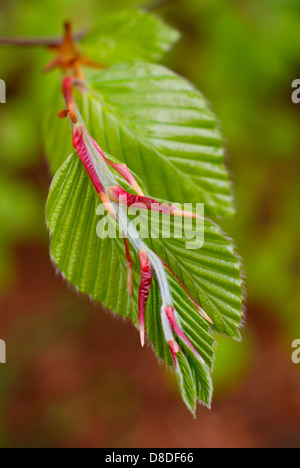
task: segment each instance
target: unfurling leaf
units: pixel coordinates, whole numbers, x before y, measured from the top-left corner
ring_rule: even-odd
[[[138,60],[142,60],[151,62],[159,60],[171,47],[179,38],[179,33],[163,22],[162,20],[151,14],[146,14],[140,11],[133,9],[110,13],[102,16],[101,18],[94,26],[81,44],[87,55],[96,61],[111,65],[120,62],[126,62]]]
[[[188,82],[164,67],[144,62],[159,58],[177,38],[177,34],[154,17],[134,11],[104,18],[82,44],[91,59],[111,64],[123,60],[131,63],[117,64],[100,72],[88,83],[80,78],[80,73],[67,74],[63,80],[62,90],[66,107],[58,113],[60,118],[68,117],[72,129],[64,125],[57,130],[56,139],[51,134],[48,149],[51,166],[56,173],[52,183],[47,204],[47,219],[51,237],[51,256],[66,279],[79,290],[118,314],[131,319],[139,330],[142,347],[147,336],[161,359],[174,368],[182,397],[189,410],[194,414],[198,400],[210,408],[212,395],[211,373],[214,360],[215,333],[219,332],[240,340],[239,330],[242,314],[242,283],[239,263],[230,240],[223,233],[220,228],[192,206],[188,210],[184,204],[204,203],[205,215],[231,215],[234,210],[229,178],[225,167],[222,139],[215,119],[201,93]],[[69,156],[63,152],[68,140],[73,141],[74,153]],[[167,217],[171,235],[164,236],[164,217]]]
[[[202,94],[188,82],[163,66],[138,62],[131,64],[119,64],[96,75],[84,94],[77,97],[83,119],[92,136],[100,145],[102,149],[129,167],[143,182],[152,197],[184,203],[205,203],[206,215],[232,215],[234,210],[229,177],[224,164],[224,152],[222,139],[216,120]],[[59,136],[57,149],[48,155],[56,171],[67,155],[58,162],[56,153],[62,154],[60,147],[69,137],[64,127],[64,135]]]
[[[212,329],[217,330],[239,339],[238,329],[241,315],[241,283],[238,262],[234,255],[232,246],[222,234],[218,227],[206,220],[204,227],[204,246],[199,250],[187,251],[185,246],[188,236],[181,239],[143,239],[145,243],[162,261],[173,306],[178,315],[181,332],[174,330],[178,341],[190,367],[190,372],[185,376],[192,375],[198,398],[206,405],[210,407],[212,390],[210,374],[213,362],[215,342]],[[96,213],[101,201],[78,156],[75,154],[70,156],[56,175],[52,184],[47,205],[47,217],[51,234],[51,256],[67,279],[81,291],[104,303],[107,308],[132,319],[136,326],[139,326],[138,299],[141,280],[138,255],[130,248],[133,262],[133,291],[131,297],[128,288],[128,269],[126,253],[122,238],[99,238],[96,233],[99,220]],[[158,279],[154,275],[145,314],[145,329],[158,354],[167,364],[172,365],[172,355],[164,335],[161,313],[162,302]],[[196,301],[211,319],[211,323],[202,316]],[[147,224],[147,211],[140,222]],[[173,216],[172,227],[180,218]],[[122,179],[115,173],[120,184]],[[185,383],[181,390],[186,393]]]

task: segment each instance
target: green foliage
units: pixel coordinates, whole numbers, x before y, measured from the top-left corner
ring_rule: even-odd
[[[298,245],[300,232],[298,220],[299,204],[299,134],[298,115],[299,107],[290,102],[290,84],[299,74],[299,56],[297,43],[294,39],[300,26],[300,4],[295,0],[257,0],[245,1],[239,5],[221,0],[206,1],[188,0],[178,0],[167,16],[184,32],[177,48],[177,56],[173,57],[172,65],[184,73],[199,86],[214,103],[214,109],[220,119],[228,142],[227,146],[234,175],[238,215],[234,223],[224,221],[223,225],[235,239],[239,247],[247,274],[247,288],[251,303],[260,304],[260,314],[267,308],[281,320],[281,326],[293,329],[300,303],[294,295],[300,280],[299,262],[300,258]],[[183,68],[176,57],[184,55],[186,59]],[[290,341],[296,335],[292,330]]]
[[[233,206],[229,178],[224,165],[224,153],[221,136],[214,116],[209,109],[203,95],[188,82],[164,67],[140,62],[117,65],[100,73],[94,78],[89,94],[84,99],[81,110],[83,118],[94,138],[100,143],[102,148],[120,161],[125,163],[140,177],[152,196],[180,202],[205,203],[206,213],[210,215],[233,214]],[[56,139],[56,149],[49,156],[53,167],[57,168],[60,162],[57,156],[64,154],[61,145],[65,146],[68,134],[62,134],[62,127]],[[53,140],[51,133],[45,141]]]
[[[196,406],[196,387],[192,373],[188,361],[183,353],[179,352],[177,356],[178,362],[176,372],[176,374],[180,390],[183,400],[191,412],[195,414]]]
[[[216,120],[202,94],[186,80],[162,66],[146,63],[160,58],[178,38],[178,34],[155,17],[133,10],[104,15],[80,45],[89,57],[113,66],[95,75],[83,96],[76,96],[86,126],[105,151],[134,171],[151,196],[179,203],[192,202],[204,203],[207,215],[231,215],[234,211],[230,183],[224,164],[224,152],[222,139]],[[132,299],[128,295],[126,261],[122,239],[99,239],[96,234],[97,223],[96,208],[100,202],[77,154],[68,157],[71,151],[71,135],[67,121],[59,121],[55,114],[64,107],[56,75],[49,80],[42,97],[42,104],[47,100],[51,103],[44,127],[46,150],[52,171],[56,173],[51,189],[47,206],[47,217],[52,237],[51,255],[65,277],[81,291],[104,303],[107,308],[138,323],[137,299],[140,277],[137,254],[132,250],[134,266],[134,289]],[[212,326],[202,317],[189,296],[174,277],[166,272],[173,300],[183,331],[203,360],[199,360],[181,338],[176,337],[182,349],[177,356],[178,364],[176,372],[182,396],[189,409],[194,412],[197,399],[210,407],[212,391],[211,373],[214,358],[215,330],[238,340],[242,301],[240,267],[231,243],[216,225],[206,219],[204,227],[205,245],[198,251],[185,251],[185,238],[175,240],[149,239],[144,240],[172,269],[214,322]],[[172,365],[171,355],[163,334],[160,313],[161,299],[156,277],[154,279],[146,311],[146,330],[157,353],[167,364]],[[54,87],[54,95],[48,91]]]
[[[165,59],[169,65],[195,83],[212,103],[213,109],[221,120],[235,183],[235,190],[238,207],[238,217],[233,221],[221,223],[235,240],[244,259],[250,304],[258,310],[255,315],[264,316],[266,309],[269,317],[280,320],[281,329],[288,329],[287,348],[300,330],[299,314],[300,296],[297,292],[300,277],[299,272],[299,181],[298,160],[299,148],[298,107],[290,104],[289,85],[291,78],[298,77],[299,59],[297,36],[300,27],[299,0],[248,0],[239,3],[220,0],[177,0],[168,8],[161,9],[166,19],[182,31],[182,38],[174,52]],[[50,57],[49,53],[35,49],[23,50],[1,47],[0,75],[9,85],[10,96],[7,104],[1,108],[0,122],[1,144],[1,168],[4,179],[11,178],[15,187],[13,193],[18,192],[19,180],[30,177],[27,186],[40,175],[41,150],[37,142],[38,125],[45,110],[42,97],[49,94],[52,87],[45,84],[41,69]],[[12,0],[1,5],[0,20],[1,35],[61,35],[61,24],[69,17],[77,32],[98,21],[105,11],[139,3],[129,0],[88,0],[84,2],[76,0],[44,0],[38,3],[34,0]],[[214,376],[218,394],[223,394],[224,388],[239,383],[247,370],[249,354],[255,356],[256,347],[252,343],[244,350],[244,345],[219,336]],[[11,272],[11,247],[16,241],[13,228],[0,245],[0,266],[4,281]],[[62,99],[54,101],[51,93],[52,115],[46,133],[57,124],[56,138],[62,126],[66,127],[66,140],[68,148],[57,158],[62,162],[71,151],[68,123],[56,120],[56,114],[62,107]],[[42,214],[29,217],[25,226],[28,239],[34,242]],[[37,192],[34,202],[29,196],[27,204],[42,205],[44,196]],[[12,190],[1,184],[4,203],[11,196]],[[61,87],[55,74],[46,77],[56,84],[58,96]],[[49,152],[54,160],[59,141],[54,140],[53,149]],[[9,224],[4,216],[1,222],[2,232]],[[19,229],[16,240],[22,240],[23,229]],[[255,317],[252,321],[253,333],[256,327]],[[16,105],[10,108],[13,96]]]
[[[160,60],[163,54],[168,51],[173,44],[179,39],[179,35],[177,31],[164,24],[161,20],[152,15],[143,13],[137,10],[132,9],[115,13],[104,14],[81,43],[83,49],[89,57],[100,63],[111,65],[120,62],[128,62],[136,60],[153,61]]]
[[[132,299],[128,295],[126,260],[122,239],[99,238],[96,234],[98,219],[95,215],[99,204],[99,199],[91,182],[77,154],[69,157],[57,173],[52,184],[47,205],[47,218],[51,235],[51,256],[68,281],[75,285],[79,291],[89,295],[117,313],[132,319],[134,323],[138,324],[137,300],[140,278],[137,259],[134,253],[134,287]],[[189,237],[189,232],[184,233],[186,237],[178,239],[144,239],[149,246],[180,278],[199,303],[214,322],[213,328],[234,338],[239,338],[238,330],[241,316],[241,284],[238,261],[229,242],[222,234],[217,226],[206,220],[204,228],[204,246],[198,250],[186,250],[185,243]],[[169,283],[175,307],[179,315],[184,332],[206,363],[200,363],[185,349],[187,358],[182,358],[183,371],[187,380],[183,380],[179,365],[177,375],[180,383],[185,382],[181,389],[185,401],[191,410],[191,388],[196,387],[194,403],[197,395],[201,401],[210,406],[212,388],[209,371],[212,367],[214,351],[214,339],[207,321],[202,318],[191,300],[173,276],[169,275]],[[146,329],[159,357],[171,364],[170,354],[162,332],[160,317],[161,302],[158,286],[155,280],[147,306],[146,321]],[[148,223],[145,215],[140,218],[141,228],[143,232],[143,223]],[[171,225],[171,232],[175,231],[174,225]],[[190,374],[193,384],[190,389]]]
[[[139,177],[150,196],[179,203],[203,202],[208,215],[228,215],[234,212],[229,178],[224,165],[224,153],[222,139],[215,118],[201,93],[188,82],[164,67],[135,60],[141,58],[148,60],[156,59],[176,40],[176,33],[151,16],[132,11],[111,15],[92,31],[83,44],[93,46],[98,55],[93,57],[111,64],[122,59],[133,63],[118,64],[97,74],[83,92],[76,96],[83,122],[90,133],[107,153],[128,166]],[[210,408],[212,392],[211,372],[213,363],[215,342],[213,331],[221,332],[236,339],[240,338],[239,329],[242,312],[242,285],[239,262],[229,241],[214,223],[204,220],[204,243],[201,249],[187,250],[186,245],[189,235],[185,232],[181,238],[163,239],[160,225],[155,226],[159,235],[143,239],[146,244],[175,274],[166,269],[164,273],[172,302],[180,328],[176,338],[181,347],[176,356],[176,374],[183,400],[194,414],[197,398]],[[141,277],[137,252],[131,247],[133,262],[133,293],[131,298],[127,284],[127,265],[122,236],[113,239],[97,235],[97,209],[99,198],[77,154],[72,155],[64,162],[69,139],[66,124],[48,131],[54,112],[50,109],[45,128],[47,132],[46,144],[51,165],[54,170],[58,169],[52,184],[47,205],[47,218],[51,236],[51,256],[65,277],[82,292],[101,302],[108,308],[138,324],[138,296]],[[157,275],[153,280],[145,317],[147,333],[159,357],[171,366],[172,361],[161,314],[164,303],[161,297],[162,281]],[[188,294],[187,289],[213,322],[212,326],[200,315],[199,310]],[[149,225],[148,219],[140,215],[140,224]],[[114,173],[115,180],[127,190],[119,176]],[[176,230],[176,215],[172,220],[171,229]],[[139,48],[134,44],[139,36]],[[108,228],[115,222],[111,217]]]

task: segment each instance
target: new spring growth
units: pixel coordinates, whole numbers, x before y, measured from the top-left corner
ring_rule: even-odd
[[[151,286],[152,278],[152,271],[148,256],[145,250],[143,250],[139,253],[139,257],[141,272],[141,280],[139,294],[138,304],[139,314],[139,325],[141,345],[143,348],[145,340],[145,309],[146,305],[149,295]]]
[[[152,210],[171,215],[183,216],[193,218],[199,217],[195,214],[180,210],[172,205],[168,205],[159,202],[149,197],[131,194],[127,192],[120,186],[114,186],[109,189],[109,195],[111,199],[117,202],[125,203],[129,207],[133,205],[137,208]]]
[[[104,65],[93,61],[86,57],[81,50],[75,43],[75,41],[72,35],[72,28],[71,24],[67,22],[64,26],[65,28],[65,33],[64,38],[62,42],[58,44],[52,44],[48,45],[48,48],[56,53],[56,57],[52,60],[45,66],[44,71],[50,71],[58,67],[64,72],[72,71],[77,78],[83,78],[81,67],[83,66],[101,69],[105,67]]]
[[[65,118],[69,114],[71,119],[73,123],[77,123],[77,119],[76,117],[74,108],[75,104],[73,93],[73,88],[74,78],[70,76],[68,76],[64,78],[62,86],[62,90],[65,101],[67,105],[67,109],[65,109],[58,113],[58,117],[61,118]]]
[[[168,264],[167,257],[171,259],[173,265],[178,257],[172,250],[173,245],[163,245],[165,238],[158,213],[168,214],[168,226],[176,227],[176,221],[181,224],[177,217],[196,218],[203,220],[203,216],[181,209],[174,204],[155,200],[142,190],[136,179],[126,165],[112,161],[90,134],[78,108],[76,90],[83,94],[88,92],[90,97],[97,93],[84,79],[82,67],[105,68],[103,64],[92,62],[76,43],[83,35],[73,36],[71,25],[66,22],[64,38],[8,39],[0,39],[0,43],[43,46],[55,53],[55,57],[44,69],[48,71],[58,67],[63,72],[62,91],[66,107],[57,115],[61,118],[68,118],[71,126],[73,142],[77,155],[72,155],[61,169],[60,177],[66,177],[63,182],[75,180],[63,171],[69,162],[78,156],[82,163],[83,167],[75,165],[77,171],[85,170],[108,215],[109,223],[113,217],[115,231],[124,240],[124,255],[120,257],[120,268],[127,272],[128,294],[123,301],[118,301],[118,306],[131,300],[131,313],[135,317],[136,307],[141,345],[145,344],[146,325],[151,324],[157,342],[162,328],[164,343],[159,343],[162,352],[169,348],[169,358],[173,358],[176,373],[183,398],[190,410],[194,413],[197,398],[210,404],[211,396],[210,367],[212,350],[211,335],[207,322],[213,324],[212,320],[189,292],[192,281],[185,286],[181,280],[181,276],[188,277],[188,273],[178,273],[183,265],[172,266],[179,276],[174,273]],[[147,219],[147,226],[151,224],[157,231],[151,231],[152,239],[144,241],[128,214],[134,210],[156,212],[147,217],[144,212],[141,218]],[[186,220],[184,233],[176,231],[176,239],[190,238],[189,233],[203,234],[204,228],[200,230],[197,221]],[[68,220],[68,212],[56,193],[55,203],[61,204],[60,209],[65,209],[63,216]],[[82,212],[77,213],[73,204],[70,219],[78,218]],[[86,206],[92,206],[93,200],[89,189]],[[200,328],[207,333],[207,343],[205,336],[201,339],[197,332]],[[77,242],[76,251],[84,256],[87,252],[79,252],[81,246]],[[162,259],[155,253],[156,249],[162,251]],[[199,242],[193,242],[193,248],[199,248]],[[66,246],[68,239],[66,235],[62,243]],[[149,300],[153,288],[153,301]],[[57,230],[60,237],[61,223]],[[179,241],[174,248],[181,247]],[[160,307],[160,317],[156,315]],[[73,191],[68,194],[68,198],[72,196]],[[158,246],[150,248],[149,244]],[[93,127],[98,124],[94,120]],[[196,231],[192,227],[197,224]],[[58,187],[54,185],[54,192]]]
[[[170,272],[173,277],[175,277],[178,282],[189,297],[190,299],[197,308],[201,316],[210,323],[213,324],[213,322],[211,319],[196,301],[194,300],[185,286],[179,278],[163,260],[161,259],[162,264],[164,265],[166,269]]]
[[[171,327],[174,332],[190,349],[198,360],[204,365],[204,361],[182,330],[179,325],[177,321],[178,320],[175,316],[174,308],[171,306],[169,306],[164,308],[167,317],[169,321]]]
[[[63,81],[63,92],[73,128],[73,144],[96,190],[109,213],[120,222],[119,208],[124,203],[128,206],[142,206],[149,210],[156,210],[173,215],[187,216],[191,217],[195,214],[178,210],[175,206],[160,203],[149,197],[145,196],[131,173],[125,164],[117,164],[110,161],[96,141],[91,136],[83,123],[75,102],[73,93],[74,81],[73,77],[65,77]],[[194,301],[181,281],[172,271],[165,262],[155,255],[144,243],[138,235],[132,236],[129,230],[128,239],[124,238],[128,275],[128,287],[131,296],[133,284],[133,266],[130,251],[130,243],[138,254],[140,265],[141,277],[138,301],[140,337],[142,347],[145,342],[145,312],[147,301],[149,297],[153,273],[157,277],[163,303],[162,312],[163,329],[173,357],[175,366],[177,361],[176,356],[180,349],[175,337],[185,343],[200,362],[205,363],[186,336],[180,325],[180,321],[173,306],[169,305],[172,300],[166,270],[170,272],[178,281],[204,318],[212,324],[212,321],[198,304]],[[130,184],[133,189],[137,194],[135,195],[125,191],[117,182],[109,167],[116,170],[125,181]],[[119,226],[124,231],[127,226]]]
[[[145,311],[154,275],[159,287],[162,301],[161,316],[165,338],[168,343],[176,368],[177,364],[177,354],[182,350],[176,340],[182,341],[190,350],[201,364],[205,363],[183,331],[178,315],[174,307],[168,279],[167,272],[172,274],[187,294],[193,304],[205,319],[212,324],[212,321],[203,310],[193,299],[186,288],[165,262],[161,259],[147,246],[133,227],[128,228],[130,222],[126,214],[124,222],[124,208],[130,206],[166,213],[172,216],[186,216],[194,219],[197,215],[179,209],[175,206],[159,202],[145,195],[132,174],[126,165],[112,162],[103,151],[98,143],[92,138],[83,122],[74,97],[74,87],[78,84],[78,79],[71,76],[64,76],[62,86],[62,90],[67,108],[58,115],[62,117],[69,116],[72,128],[73,138],[73,145],[83,164],[102,202],[110,214],[119,224],[120,228],[123,233],[128,275],[128,289],[131,297],[133,286],[133,264],[130,250],[131,246],[138,255],[141,275],[138,302],[138,314],[141,345],[144,346],[145,340]],[[117,171],[121,178],[131,186],[135,194],[127,192],[117,181],[111,169]],[[122,217],[119,211],[122,210]]]

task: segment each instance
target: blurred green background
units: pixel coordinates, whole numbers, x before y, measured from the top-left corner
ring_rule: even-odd
[[[292,81],[300,76],[300,0],[173,0],[155,8],[156,3],[125,0],[62,0],[22,0],[0,0],[0,36],[28,36],[61,35],[63,21],[70,18],[78,32],[90,26],[105,11],[134,5],[151,6],[170,23],[182,32],[182,39],[165,60],[166,64],[195,83],[206,96],[221,123],[228,154],[228,164],[235,187],[237,216],[229,221],[220,221],[225,230],[234,238],[244,263],[247,291],[247,319],[241,344],[219,337],[215,370],[215,395],[212,412],[199,407],[197,420],[193,420],[180,400],[174,378],[164,367],[159,367],[150,349],[140,350],[137,334],[131,325],[114,319],[98,306],[73,292],[56,273],[48,255],[48,237],[44,217],[44,207],[51,177],[44,157],[40,125],[53,77],[42,73],[42,68],[52,56],[44,49],[0,47],[0,78],[7,82],[7,103],[0,107],[0,336],[7,343],[7,365],[0,365],[0,447],[300,447],[300,367],[291,362],[291,342],[300,337],[300,222],[300,161],[299,107],[291,102]]]

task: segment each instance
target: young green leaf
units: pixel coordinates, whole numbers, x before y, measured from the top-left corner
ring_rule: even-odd
[[[141,11],[133,9],[122,11],[112,12],[102,16],[89,33],[81,42],[81,45],[88,57],[98,62],[102,62],[107,65],[112,65],[119,62],[128,62],[138,60],[142,60],[152,62],[160,60],[162,56],[166,53],[179,38],[179,33],[154,15],[150,14],[146,14]]]
[[[183,400],[191,412],[194,414],[196,409],[196,387],[192,372],[188,361],[184,354],[180,350],[177,354],[177,359],[176,374],[181,394]]]
[[[139,63],[117,65],[98,74],[90,88],[82,97],[81,112],[85,123],[91,134],[99,143],[102,149],[128,165],[141,179],[152,196],[181,203],[205,203],[206,215],[229,215],[234,212],[233,201],[228,173],[224,165],[224,152],[222,138],[217,126],[217,122],[202,94],[188,82],[163,66],[139,62]],[[59,166],[56,154],[62,154],[59,146],[57,152],[48,155],[56,170]],[[57,139],[58,144],[68,138],[63,132]]]
[[[185,203],[203,203],[207,215],[231,215],[234,211],[230,182],[224,163],[224,151],[216,120],[201,93],[188,82],[164,67],[148,62],[160,59],[178,38],[178,33],[154,16],[133,9],[104,16],[78,47],[73,36],[71,23],[65,23],[64,40],[46,44],[56,56],[45,66],[44,71],[59,69],[63,72],[61,94],[50,108],[45,124],[46,147],[52,171],[57,171],[52,183],[47,204],[47,220],[51,237],[51,256],[65,278],[80,291],[90,296],[118,314],[131,319],[139,330],[141,345],[144,346],[146,333],[160,359],[174,367],[182,399],[194,415],[198,400],[210,408],[212,396],[211,374],[214,360],[215,332],[220,332],[236,339],[240,338],[239,330],[242,314],[242,283],[239,263],[231,243],[217,225],[206,219],[198,206],[187,209]],[[82,67],[102,69],[90,84],[86,81]],[[65,158],[71,151],[71,141],[76,152]]]
[[[202,248],[191,256],[185,255],[184,244],[188,237],[181,239],[144,239],[148,246],[178,274],[178,278],[166,268],[166,274],[173,303],[185,339],[177,335],[185,357],[181,359],[181,367],[177,375],[185,401],[190,409],[194,408],[197,397],[209,407],[211,402],[212,386],[210,375],[214,357],[214,340],[211,330],[211,326],[233,336],[237,336],[241,313],[241,295],[238,263],[233,254],[229,243],[221,234],[217,227],[206,220],[205,229],[204,253],[199,258]],[[53,180],[47,205],[47,218],[51,235],[51,256],[65,277],[82,292],[91,296],[119,314],[129,318],[138,326],[138,293],[140,278],[137,256],[131,250],[134,271],[132,297],[128,292],[126,257],[122,239],[98,238],[97,227],[99,220],[96,215],[100,200],[77,154],[68,158]],[[157,281],[155,278],[146,309],[146,329],[159,357],[165,360],[167,364],[172,364],[170,352],[164,336],[161,319],[161,298]],[[191,288],[194,299],[209,312],[213,313],[214,325],[209,324],[201,315],[193,300],[182,286],[181,281]],[[236,307],[235,313],[227,313],[232,304],[226,296],[226,289],[230,283],[234,284]],[[146,216],[141,218],[141,223],[148,222]],[[201,260],[205,266],[202,271],[199,267]],[[190,402],[195,388],[194,403]],[[212,307],[206,307],[212,300]],[[173,223],[179,218],[174,216]],[[206,244],[206,232],[209,238]],[[175,247],[168,248],[174,242]],[[194,380],[191,386],[191,374]]]
[[[197,400],[210,407],[212,396],[211,374],[214,360],[215,332],[221,332],[235,339],[240,339],[239,329],[242,315],[242,283],[239,263],[231,243],[217,225],[206,219],[194,208],[187,210],[183,203],[203,203],[207,215],[231,215],[234,210],[229,178],[225,167],[222,140],[216,121],[201,93],[188,82],[164,67],[145,62],[157,59],[178,36],[155,18],[132,10],[128,13],[114,14],[104,20],[85,41],[88,56],[81,62],[87,64],[93,59],[111,64],[121,60],[130,62],[116,65],[97,74],[91,85],[83,80],[78,60],[74,62],[74,74],[64,75],[62,90],[66,107],[57,114],[62,118],[69,116],[76,153],[65,159],[69,136],[66,124],[49,137],[47,143],[52,169],[57,171],[52,184],[47,204],[47,220],[51,235],[51,256],[66,279],[80,291],[103,303],[109,309],[132,320],[140,332],[140,339],[143,347],[146,333],[158,356],[175,369],[181,395],[189,410],[194,414]],[[66,45],[76,52],[67,33]],[[72,61],[63,56],[60,63],[72,65]],[[165,236],[165,227],[169,227],[169,235]]]

